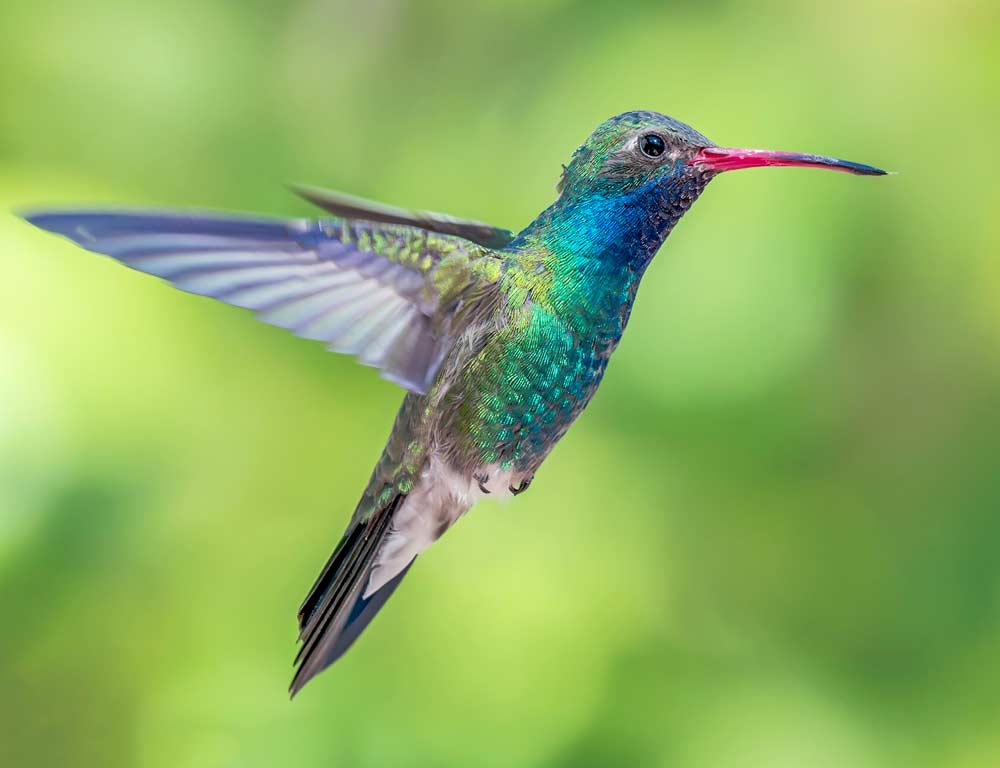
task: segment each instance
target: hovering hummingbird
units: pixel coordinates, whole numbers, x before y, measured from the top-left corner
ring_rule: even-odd
[[[767,165],[817,167],[864,175],[885,175],[879,168],[816,155],[718,147],[690,126],[656,112],[633,111],[605,120],[573,155],[558,184],[558,199],[519,233],[434,213],[403,210],[316,188],[295,188],[298,193],[332,215],[315,221],[183,211],[54,209],[29,212],[23,217],[36,226],[68,237],[86,249],[111,256],[132,268],[164,278],[183,290],[254,310],[260,319],[355,356],[407,390],[389,439],[341,540],[299,609],[300,647],[291,695],[345,652],[390,597],[417,557],[482,497],[504,498],[526,491],[541,463],[592,398],[625,328],[642,275],[670,231],[718,173]]]

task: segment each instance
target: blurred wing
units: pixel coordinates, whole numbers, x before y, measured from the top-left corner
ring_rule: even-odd
[[[181,289],[255,311],[259,319],[290,330],[301,337],[323,341],[334,351],[356,355],[362,363],[378,367],[385,377],[416,393],[426,392],[455,337],[455,314],[482,274],[490,270],[477,270],[476,261],[493,261],[491,252],[468,241],[407,226],[359,221],[262,218],[223,214],[155,211],[49,210],[30,212],[23,218],[40,228],[66,236],[88,250],[106,254],[132,268],[164,278]]]
[[[458,219],[444,214],[422,211],[410,211],[338,192],[310,186],[294,185],[290,188],[297,194],[317,206],[338,217],[355,218],[374,222],[391,223],[412,226],[447,235],[454,235],[490,248],[505,248],[514,238],[512,231],[475,221]]]

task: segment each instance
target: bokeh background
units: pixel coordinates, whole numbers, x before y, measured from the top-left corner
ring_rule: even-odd
[[[301,181],[519,228],[552,200],[561,163],[604,117],[632,108],[664,110],[722,143],[821,152],[896,169],[900,175],[876,180],[800,170],[758,170],[719,178],[678,228],[646,276],[629,330],[595,401],[543,468],[530,492],[507,507],[485,502],[423,558],[358,647],[289,703],[297,605],[337,540],[386,437],[401,393],[374,372],[225,306],[187,295],[0,215],[0,765],[167,768],[309,766],[656,766],[985,768],[1000,765],[1000,211],[996,164],[1000,119],[1000,6],[990,0],[607,2],[260,2],[248,0],[5,0],[0,7],[0,209],[56,202],[180,205],[305,215],[282,183]]]

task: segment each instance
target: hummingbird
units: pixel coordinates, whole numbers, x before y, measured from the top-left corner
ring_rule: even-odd
[[[593,397],[626,327],[643,274],[665,239],[713,178],[725,171],[766,166],[816,167],[862,175],[885,175],[880,168],[818,155],[717,146],[694,128],[655,111],[630,111],[603,121],[563,167],[556,200],[520,232],[430,212],[405,210],[314,187],[292,188],[327,214],[314,220],[178,210],[54,208],[23,213],[27,222],[191,292],[255,311],[257,318],[356,357],[407,391],[385,447],[340,541],[298,611],[300,650],[290,695],[344,654],[391,596],[418,557],[481,498],[509,498],[527,490],[541,464]]]

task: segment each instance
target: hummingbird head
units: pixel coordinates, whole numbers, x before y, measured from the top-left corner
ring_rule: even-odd
[[[706,168],[697,168],[690,163],[701,150],[714,145],[711,141],[689,126],[665,115],[648,111],[632,111],[615,116],[601,123],[574,155],[564,170],[558,189],[563,198],[573,198],[591,195],[609,198],[631,195],[641,190],[652,190],[665,184],[672,186],[684,178],[708,180],[712,175]]]
[[[664,114],[648,111],[630,111],[601,123],[565,166],[558,188],[561,197],[524,232],[539,234],[557,249],[597,251],[614,263],[624,260],[643,269],[668,234],[713,178],[724,171],[769,165],[818,167],[865,175],[884,175],[885,171],[866,165],[815,155],[772,151],[720,147],[689,126]]]
[[[693,128],[671,117],[651,111],[632,111],[615,116],[600,124],[565,167],[558,189],[562,196],[568,198],[594,194],[604,198],[633,195],[645,191],[657,197],[671,190],[701,191],[706,183],[720,172],[768,165],[818,167],[864,175],[885,175],[885,171],[870,166],[817,155],[750,149],[719,147]]]
[[[597,255],[610,266],[626,263],[636,271],[643,270],[672,229],[714,177],[724,171],[771,165],[818,167],[864,175],[882,175],[886,173],[878,168],[823,156],[785,152],[719,147],[693,128],[673,118],[652,111],[634,111],[618,115],[601,123],[565,166],[558,186],[559,198],[518,235],[518,242],[538,241],[557,254]]]

